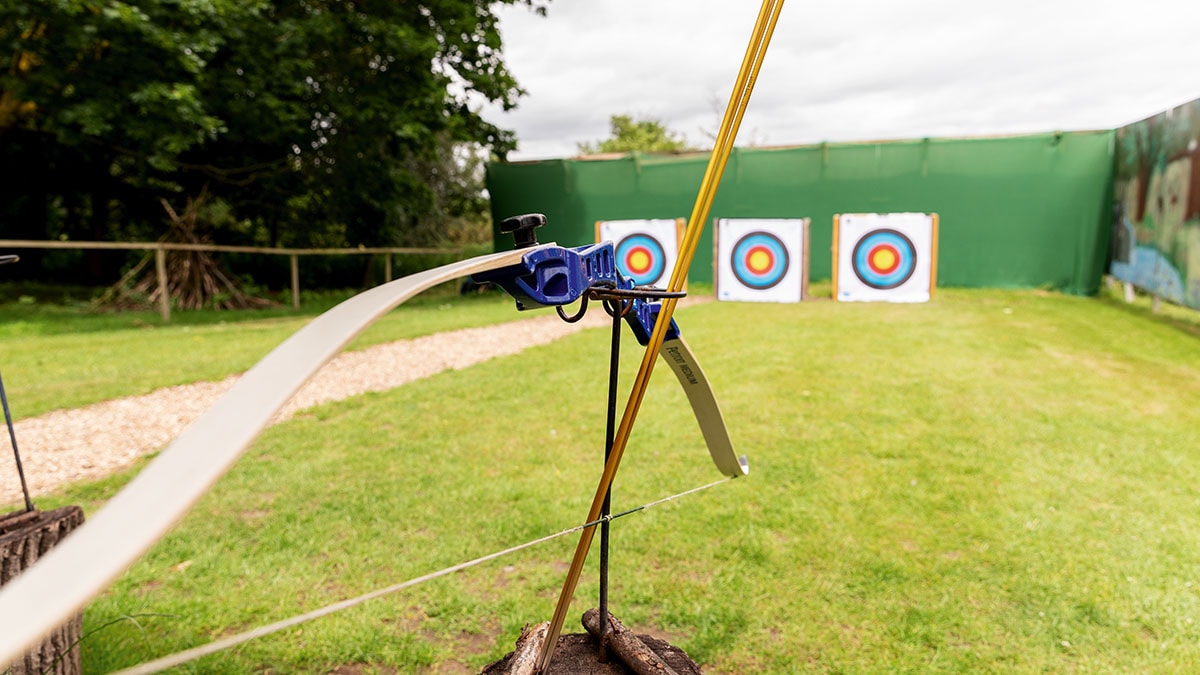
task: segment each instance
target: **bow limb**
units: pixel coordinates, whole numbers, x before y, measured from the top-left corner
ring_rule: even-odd
[[[730,477],[739,477],[749,474],[749,465],[746,456],[738,456],[734,449],[718,403],[703,370],[687,342],[680,335],[664,341],[660,355],[675,374],[688,399],[700,428],[713,461],[721,473]]]
[[[183,432],[95,515],[41,559],[0,590],[0,664],[9,664],[27,648],[80,610],[180,520],[197,500],[221,477],[301,386],[366,327],[400,304],[432,286],[478,272],[512,265],[537,247],[472,258],[405,277],[354,296],[320,316],[286,340],[242,376],[235,385]]]

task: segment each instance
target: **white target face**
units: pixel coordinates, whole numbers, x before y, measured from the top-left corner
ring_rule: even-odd
[[[668,283],[678,255],[678,243],[679,229],[677,220],[635,220],[601,221],[597,227],[598,241],[613,241],[617,267],[622,275],[633,280],[635,285],[665,288]]]
[[[897,213],[893,214],[845,214],[838,217],[835,236],[837,254],[835,300],[846,301],[925,302],[931,297],[936,265],[936,216],[917,213]]]
[[[807,219],[718,219],[717,224],[716,282],[718,299],[728,301],[772,302],[792,303],[801,301],[806,281],[807,254],[804,248]]]

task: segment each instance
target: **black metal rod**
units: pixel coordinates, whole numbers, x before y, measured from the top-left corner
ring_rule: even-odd
[[[31,500],[27,485],[19,452],[12,418],[3,383],[2,377],[0,377],[0,401],[3,405],[3,409],[10,437],[17,469],[24,497],[27,512],[33,511],[34,507]]]
[[[610,346],[610,365],[604,458],[607,463],[614,441],[616,424],[617,398],[622,310],[622,303],[617,301],[615,310],[605,303],[613,319]],[[603,519],[600,530],[599,593],[599,616],[601,627],[600,651],[603,656],[605,642],[610,628],[608,608],[608,591],[610,527],[611,521],[607,518],[611,511],[611,485],[602,504],[601,515]]]

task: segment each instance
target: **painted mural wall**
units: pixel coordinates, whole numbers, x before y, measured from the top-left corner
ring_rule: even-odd
[[[1200,309],[1200,103],[1199,99],[1117,130],[1111,275],[1170,301]]]

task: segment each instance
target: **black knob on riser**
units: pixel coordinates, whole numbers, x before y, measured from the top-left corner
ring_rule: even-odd
[[[545,225],[547,221],[545,214],[531,213],[511,217],[504,220],[500,223],[499,230],[503,233],[511,233],[514,238],[514,249],[521,249],[538,245],[536,234],[536,229]]]

